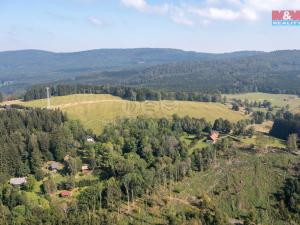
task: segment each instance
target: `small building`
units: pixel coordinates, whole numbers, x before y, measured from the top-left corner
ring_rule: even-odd
[[[86,141],[90,143],[95,143],[95,142],[94,138],[90,137],[88,137],[87,136]]]
[[[208,138],[212,143],[216,143],[217,139],[218,141],[219,136],[219,132],[215,131],[211,131],[210,136],[209,134]]]
[[[50,166],[50,170],[54,172],[58,172],[56,171],[60,169],[60,164],[57,162],[52,162]]]
[[[65,198],[66,197],[70,197],[71,196],[71,192],[67,191],[63,191],[60,193],[60,197]]]
[[[89,172],[89,166],[87,165],[83,165],[81,169],[83,173],[84,172]]]
[[[11,178],[9,183],[14,186],[18,186],[26,184],[27,180],[26,177],[22,177],[18,178]]]

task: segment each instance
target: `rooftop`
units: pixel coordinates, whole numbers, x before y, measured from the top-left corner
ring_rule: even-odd
[[[19,178],[11,178],[10,180],[10,184],[15,185],[21,185],[26,183],[27,182],[26,177],[21,177]]]

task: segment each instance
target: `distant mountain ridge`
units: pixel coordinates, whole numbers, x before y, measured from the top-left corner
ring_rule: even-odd
[[[103,84],[108,83],[126,83],[135,85],[138,82],[146,86],[148,81],[151,86],[158,86],[153,83],[153,79],[158,81],[163,77],[162,84],[166,83],[165,77],[174,75],[178,76],[178,73],[164,72],[157,77],[150,75],[144,71],[158,70],[175,67],[180,68],[178,72],[189,75],[189,68],[198,72],[207,66],[212,67],[212,65],[226,62],[235,66],[236,60],[244,60],[245,63],[255,61],[259,64],[259,60],[272,62],[274,55],[283,55],[284,61],[287,55],[298,55],[300,51],[280,51],[268,53],[257,51],[245,51],[217,54],[186,51],[175,49],[145,48],[139,48],[135,49],[103,49],[66,53],[58,53],[39,50],[25,50],[0,52],[0,90],[9,93],[26,88],[34,84],[53,82],[60,82],[61,80],[73,82],[79,81],[85,82],[85,78],[96,77],[93,81]],[[181,71],[181,67],[186,68],[188,71]],[[143,79],[143,83],[135,79]],[[157,85],[164,87],[169,85]],[[196,64],[198,69],[194,70]]]
[[[0,52],[0,89],[8,92],[12,92],[16,90],[25,88],[30,85],[37,83],[50,82],[96,72],[125,69],[126,68],[139,68],[147,66],[187,60],[200,60],[208,57],[212,54],[189,52],[173,49],[145,49],[104,49],[67,53],[57,53],[39,50],[25,50]]]
[[[283,93],[296,94],[300,95],[300,51],[295,50],[293,51],[279,51],[268,53],[262,53],[254,55],[237,57],[223,57],[217,56],[212,59],[193,61],[178,62],[166,64],[150,66],[146,68],[117,71],[108,71],[97,74],[97,73],[81,76],[64,81],[64,83],[91,84],[89,85],[100,84],[135,86],[175,91],[190,91],[231,93],[254,92],[258,91],[272,93]]]

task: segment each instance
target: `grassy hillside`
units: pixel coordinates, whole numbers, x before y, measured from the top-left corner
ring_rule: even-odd
[[[300,98],[295,95],[279,94],[274,94],[262,93],[258,92],[256,93],[236,94],[228,95],[224,95],[229,99],[237,99],[253,101],[261,102],[265,100],[269,101],[271,102],[273,106],[282,107],[288,105],[289,105],[291,110],[295,111],[300,110]]]
[[[188,115],[192,117],[199,118],[203,117],[210,121],[213,121],[217,118],[224,118],[234,122],[246,117],[241,113],[232,111],[222,104],[214,103],[193,102],[177,101],[159,101],[133,102],[120,99],[120,98],[107,95],[81,94],[83,95],[74,95],[51,98],[51,103],[53,108],[59,108],[68,113],[69,116],[73,119],[79,119],[87,128],[91,128],[96,132],[100,132],[107,123],[116,121],[118,118],[133,117],[144,115],[144,116],[155,117],[170,117],[175,113],[181,116]],[[28,102],[24,102],[18,101],[14,103],[35,107],[46,107],[47,103],[47,99],[45,99]]]

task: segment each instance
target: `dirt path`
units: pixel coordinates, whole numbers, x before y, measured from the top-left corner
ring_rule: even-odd
[[[95,100],[93,101],[88,101],[78,102],[65,104],[55,105],[51,107],[54,108],[61,108],[59,109],[71,107],[79,105],[92,104],[100,103],[109,102],[124,102],[124,100]]]

